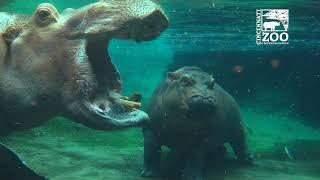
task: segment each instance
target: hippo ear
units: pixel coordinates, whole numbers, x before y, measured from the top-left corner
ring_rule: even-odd
[[[9,27],[2,35],[2,36],[6,43],[10,45],[18,36],[20,33],[21,32],[16,29],[12,28]]]
[[[207,85],[209,89],[213,89],[213,88],[215,84],[215,80],[212,75],[211,77],[210,75],[210,78],[208,82],[207,81]]]

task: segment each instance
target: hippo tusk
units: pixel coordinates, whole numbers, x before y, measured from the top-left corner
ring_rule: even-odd
[[[140,109],[142,105],[140,102],[132,101],[127,97],[112,91],[111,93],[110,91],[110,100],[115,102],[116,103],[121,105],[131,110]]]

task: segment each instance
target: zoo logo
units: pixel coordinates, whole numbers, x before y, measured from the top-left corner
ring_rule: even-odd
[[[256,41],[257,45],[266,44],[288,44],[289,34],[288,36],[289,20],[289,10],[287,9],[257,9],[256,12]]]

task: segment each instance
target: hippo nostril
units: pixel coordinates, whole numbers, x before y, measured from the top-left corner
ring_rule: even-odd
[[[48,101],[49,96],[47,94],[44,94],[40,95],[40,100],[41,102],[45,102]]]
[[[206,101],[206,98],[200,95],[194,95],[190,97],[189,102],[190,107],[194,107],[198,106],[202,104]]]
[[[213,109],[216,103],[215,102],[215,98],[211,97],[205,97],[201,95],[194,95],[190,97],[189,104],[189,113],[195,115],[203,113],[208,113],[213,112]]]
[[[216,103],[216,99],[212,97],[208,97],[207,100],[209,103],[215,104]]]
[[[198,101],[206,98],[200,95],[192,95],[190,98],[191,101]]]
[[[144,27],[149,30],[153,30],[156,29],[154,24],[150,23],[151,24],[148,24]]]

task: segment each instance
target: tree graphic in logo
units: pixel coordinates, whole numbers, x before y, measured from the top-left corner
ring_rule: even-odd
[[[270,20],[277,20],[281,22],[283,26],[285,31],[287,31],[288,30],[289,12],[287,9],[269,9],[267,13],[263,14],[263,17]],[[264,30],[266,30],[271,29],[269,30],[274,31],[276,27],[280,25],[280,23],[276,21],[269,21],[271,22],[267,22],[263,23]]]

